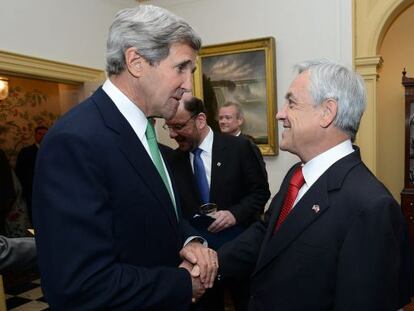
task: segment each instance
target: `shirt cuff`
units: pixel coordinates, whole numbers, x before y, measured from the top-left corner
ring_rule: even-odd
[[[202,244],[204,245],[202,246],[208,247],[208,242],[203,237],[199,236],[190,236],[189,239],[188,237],[184,243],[184,247],[189,243],[193,241],[198,242]]]

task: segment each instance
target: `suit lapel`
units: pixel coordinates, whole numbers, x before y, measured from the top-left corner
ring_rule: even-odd
[[[280,207],[283,203],[283,198],[279,203],[279,209],[277,216],[273,215],[272,220],[267,232],[268,238],[267,242],[263,249],[261,257],[258,262],[257,271],[261,269],[280,254],[285,249],[296,240],[305,229],[315,221],[329,208],[326,181],[326,177],[321,177],[307,192],[296,205],[275,234],[273,234],[273,230],[280,211]]]
[[[270,203],[269,209],[271,213],[269,216],[268,228],[272,228],[272,230],[267,230],[267,232],[264,241],[266,241],[267,242],[263,244],[267,244],[267,243],[273,235],[273,229],[275,226],[281,210],[285,196],[286,195],[289,184],[289,182],[296,168],[300,163],[290,169],[290,170],[287,174],[279,190],[279,191],[272,200],[271,205]],[[263,252],[263,248],[262,246],[262,250]]]
[[[189,183],[186,182],[186,187],[190,187],[190,189],[186,189],[190,192],[198,194],[196,196],[198,200],[198,204],[201,204],[201,199],[197,185],[197,182],[193,173],[192,167],[191,165],[189,152],[182,153],[181,151],[181,156],[179,164],[179,171],[182,176],[182,179],[186,181],[192,181]]]
[[[273,229],[280,212],[292,172],[294,168],[291,169],[284,182],[280,192],[282,195],[271,204],[275,204],[273,213],[270,219],[265,238],[255,271],[256,274],[276,258],[298,238],[305,229],[317,221],[329,208],[329,192],[341,188],[343,181],[349,170],[360,163],[359,149],[355,147],[356,151],[334,163],[311,187],[296,205],[278,231],[273,236]]]
[[[163,213],[166,213],[172,225],[178,233],[178,224],[173,205],[167,189],[166,188],[156,168],[147,152],[141,142],[137,137],[132,128],[116,107],[112,101],[102,89],[99,89],[94,95],[96,104],[98,107],[105,122],[105,124],[119,135],[119,147],[121,151],[149,189],[161,204]]]

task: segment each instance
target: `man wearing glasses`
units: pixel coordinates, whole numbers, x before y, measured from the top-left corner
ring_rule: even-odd
[[[169,154],[168,159],[174,175],[178,189],[183,216],[191,221],[208,241],[211,247],[217,248],[240,233],[259,218],[270,195],[267,178],[250,142],[242,138],[213,132],[207,124],[206,110],[202,101],[190,95],[183,98],[174,117],[166,122],[164,128],[168,130],[170,137],[178,142],[178,149]],[[243,310],[243,301],[248,298],[238,282],[237,292],[230,289],[234,301],[241,304],[236,306],[236,310]],[[206,294],[203,310],[223,310],[222,306],[216,304]],[[215,206],[207,216],[199,206]]]

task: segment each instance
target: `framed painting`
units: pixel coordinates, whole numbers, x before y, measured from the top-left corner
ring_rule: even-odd
[[[263,155],[274,155],[278,154],[277,135],[277,128],[275,119],[276,109],[276,81],[275,40],[271,37],[213,45],[202,47],[197,59],[197,69],[194,75],[194,95],[203,99],[207,110],[208,123],[214,131],[219,131],[217,116],[220,106],[227,102],[236,102],[240,104],[243,110],[245,122],[242,129],[242,133],[251,137],[260,149]]]

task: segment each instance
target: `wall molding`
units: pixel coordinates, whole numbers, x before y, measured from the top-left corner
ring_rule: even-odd
[[[364,0],[353,0],[353,23],[354,27],[353,34],[353,54],[355,70],[361,74],[366,84],[367,100],[367,107],[360,124],[360,130],[357,136],[357,142],[362,151],[362,157],[366,164],[375,175],[377,171],[379,146],[377,134],[378,132],[377,127],[379,126],[377,122],[378,115],[377,102],[377,80],[379,76],[378,70],[382,63],[381,55],[379,55],[379,48],[384,37],[391,24],[399,14],[409,6],[414,4],[414,0],[372,0],[368,1]]]
[[[75,65],[68,64],[60,62],[43,59],[0,50],[0,73],[15,75],[26,77],[38,78],[68,83],[78,83],[103,81],[105,78],[105,72],[101,70]]]

